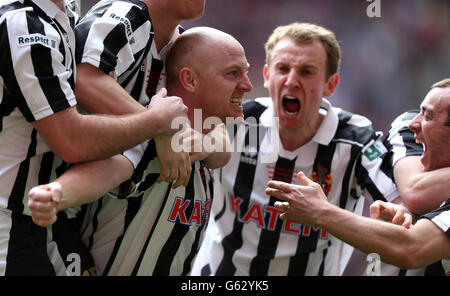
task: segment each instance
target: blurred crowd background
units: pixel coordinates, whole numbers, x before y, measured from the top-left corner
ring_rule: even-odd
[[[372,120],[375,128],[386,132],[391,121],[398,115],[407,110],[417,108],[433,83],[450,76],[450,0],[379,0],[381,7],[381,16],[370,18],[367,14],[367,9],[373,0],[207,0],[205,14],[201,19],[182,23],[185,28],[197,26],[210,26],[224,31],[236,37],[245,48],[250,67],[249,75],[253,84],[253,91],[247,94],[246,100],[268,95],[263,85],[262,71],[265,57],[264,44],[267,38],[276,26],[297,22],[309,22],[321,25],[334,31],[341,46],[343,54],[340,73],[341,80],[336,92],[330,99],[333,105],[366,116]],[[81,0],[82,15],[98,0]]]

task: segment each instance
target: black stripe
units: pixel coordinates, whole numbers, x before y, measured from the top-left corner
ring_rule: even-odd
[[[403,127],[405,128],[400,129],[399,134],[401,135],[404,145],[406,149],[406,154],[407,156],[412,155],[422,155],[423,153],[423,147],[421,144],[417,143],[414,134],[414,132],[407,127]]]
[[[100,212],[102,208],[103,198],[101,198],[96,201],[98,202],[91,204],[93,205],[97,205],[94,215],[92,219],[92,231],[90,237],[89,235],[88,244],[88,249],[91,250],[93,246],[93,242],[94,236],[96,233],[98,226],[98,215]]]
[[[195,226],[186,225],[182,224],[177,221],[174,226],[166,242],[162,248],[159,256],[156,263],[152,274],[155,275],[167,276],[170,275],[170,269],[172,265],[174,258],[178,250],[182,245],[182,241],[184,237],[188,232],[190,228]],[[185,211],[187,217],[191,217],[194,209],[195,199],[194,174],[191,174],[190,179],[186,187],[184,200],[189,200],[190,202]],[[193,170],[195,170],[195,163],[193,166]],[[198,244],[198,241],[194,242],[194,244]],[[197,234],[196,237],[198,239]]]
[[[40,167],[38,178],[38,184],[40,185],[49,183],[50,181],[53,165],[54,158],[55,156],[53,152],[50,151],[44,154],[43,154]]]
[[[157,153],[156,151],[156,147],[155,143],[153,139],[152,139],[148,141],[148,144],[145,150],[141,159],[135,169],[133,173],[132,178],[133,182],[138,183],[142,180],[144,173],[152,160],[156,157]]]
[[[149,73],[146,73],[146,78],[147,84],[146,93],[150,100],[150,102],[152,97],[155,93],[156,95],[156,90],[158,86],[161,75],[164,65],[162,60],[157,60],[159,59],[152,58],[152,62],[151,69]]]
[[[201,276],[207,276],[211,275],[211,269],[209,264],[206,264],[201,270]]]
[[[55,271],[53,266],[49,259],[47,252],[47,228],[41,227],[34,224],[30,216],[22,215],[21,213],[13,212],[11,214],[11,229],[9,233],[8,250],[6,261],[6,266],[5,275],[10,276],[40,275],[55,276]]]
[[[309,255],[317,249],[317,245],[321,229],[314,231],[311,226],[309,236],[300,235],[298,239],[296,254],[290,261],[288,275],[305,275],[307,265],[301,265],[300,263],[308,264]],[[327,146],[323,145],[319,145],[313,167],[313,172],[315,180],[314,181],[318,182],[324,190],[326,194],[328,194],[327,189],[328,190],[326,181],[328,176],[331,172],[331,168],[334,154],[336,150],[336,142],[332,142]],[[294,259],[299,256],[306,256],[306,260],[300,260]],[[302,231],[306,226],[302,224]]]
[[[169,183],[166,191],[164,199],[159,212],[157,216],[150,232],[142,249],[136,264],[133,270],[131,275],[137,275],[137,273],[141,264],[147,248],[149,243],[158,223],[162,213],[166,205],[169,195],[171,191],[172,184],[174,182],[172,182],[170,183]]]
[[[236,268],[231,260],[234,254],[243,244],[242,232],[244,224],[240,220],[237,213],[233,223],[233,231],[221,241],[224,251],[224,255],[216,271],[216,275],[234,275]],[[240,198],[243,200],[240,207],[241,213],[245,213],[248,209],[255,176],[256,165],[250,164],[246,162],[240,162],[239,164],[233,189],[234,198]],[[249,134],[247,131],[245,138],[245,143],[248,143],[249,139]],[[225,192],[225,199],[228,203],[228,193]],[[256,163],[258,155],[252,157]],[[257,150],[259,154],[259,149],[257,149]],[[240,154],[242,157],[243,153]]]
[[[35,120],[33,114],[31,112],[18,84],[14,70],[8,34],[8,26],[5,20],[0,27],[0,44],[2,45],[2,49],[0,52],[0,76],[2,76],[4,85],[2,102],[0,106],[0,116],[3,117],[10,114],[16,107],[18,107],[27,121],[31,122]],[[0,123],[1,126],[0,131],[2,130],[2,123]]]
[[[322,276],[324,275],[324,271],[325,265],[326,257],[328,250],[328,249],[331,245],[331,241],[328,241],[327,248],[324,249],[322,253],[323,258],[319,269],[318,276]]]
[[[122,234],[117,238],[112,252],[110,256],[103,272],[103,275],[108,275],[109,272],[120,248],[122,242],[126,231],[136,215],[140,208],[141,207],[143,194],[138,197],[132,197],[127,199],[127,206],[126,213],[124,219],[124,229]]]
[[[374,200],[379,200],[386,201],[386,200],[383,194],[381,193],[376,185],[370,177],[368,172],[365,167],[361,164],[361,160],[362,154],[359,154],[359,159],[356,164],[355,173],[355,177],[356,175],[358,185],[363,189],[361,190],[367,190],[370,194]],[[368,196],[365,197],[368,198]]]
[[[355,145],[351,146],[350,158],[348,162],[346,170],[343,178],[341,194],[339,201],[339,207],[343,208],[345,209],[347,201],[349,196],[351,196],[354,198],[358,198],[355,191],[349,187],[351,186],[350,182],[351,178],[350,177],[353,171],[355,162],[358,157],[358,154],[360,158],[360,156],[361,148]],[[352,190],[349,192],[350,188]]]
[[[183,270],[181,274],[182,276],[186,276],[191,270],[192,263],[197,253],[199,247],[200,241],[200,237],[203,232],[203,229],[207,226],[203,224],[202,226],[197,228],[195,236],[195,239],[191,247],[191,250],[189,254],[186,258],[183,265]]]
[[[275,257],[275,255],[280,236],[283,223],[277,223],[275,230],[261,230],[259,242],[256,255],[252,260],[249,271],[249,275],[267,275],[270,265],[271,260]],[[290,160],[279,156],[274,169],[274,174],[272,180],[282,181],[287,183],[291,183],[295,166],[296,158]],[[269,206],[273,207],[275,202],[279,199],[270,196],[270,199],[268,203]],[[268,213],[265,217],[265,225],[268,225],[272,215]]]
[[[59,77],[54,75],[54,72],[52,68],[52,63],[53,59],[51,53],[51,49],[39,44],[33,44],[31,47],[31,57],[35,74],[38,79],[41,88],[54,113],[70,107],[64,92],[61,88],[59,81]],[[44,26],[40,21],[36,21],[35,17],[29,13],[27,13],[27,18],[29,34],[38,33],[46,36]],[[62,36],[60,36],[61,42],[65,42]],[[61,52],[65,56],[64,51]]]
[[[24,206],[23,201],[25,194],[25,190],[28,178],[29,169],[30,163],[30,159],[36,155],[37,137],[37,131],[33,128],[31,135],[31,141],[28,149],[27,156],[25,160],[21,162],[10,196],[8,200],[8,204],[7,208],[13,211],[20,213],[24,212]]]

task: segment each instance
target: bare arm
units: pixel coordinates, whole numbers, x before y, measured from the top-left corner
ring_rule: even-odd
[[[116,80],[99,69],[87,63],[77,64],[77,79],[75,89],[75,94],[79,105],[89,112],[92,113],[120,115],[146,111],[144,107],[134,99],[118,84]]]
[[[165,93],[160,91],[156,106],[144,112],[125,116],[116,117],[97,115],[80,115],[74,106],[32,123],[52,150],[67,162],[80,162],[99,159],[103,159],[122,152],[156,135],[166,133],[170,134],[173,132],[170,127],[171,119],[175,116],[185,116],[187,108],[178,97],[165,97]]]
[[[75,89],[75,93],[79,104],[86,110],[91,113],[118,115],[128,114],[142,112],[147,109],[139,103],[118,84],[117,81],[99,69],[87,63],[82,63],[77,65],[77,83]],[[189,180],[191,169],[189,155],[186,153],[174,153],[170,147],[171,137],[162,135],[155,134],[154,139],[155,139],[157,152],[161,165],[161,173],[158,181],[163,181],[170,182],[176,179],[178,180],[174,183],[174,188],[184,184],[185,186]]]
[[[427,172],[423,172],[423,167],[420,161],[420,156],[410,156],[400,159],[395,165],[394,170],[394,174],[399,191],[404,205],[413,213],[417,215],[423,214],[431,211],[439,207],[450,195],[450,186],[447,185],[450,183],[450,167],[440,169]]]
[[[424,219],[420,220],[417,224],[409,229],[389,223],[360,216],[340,208],[328,202],[320,186],[307,178],[304,174],[299,173],[300,186],[276,181],[269,181],[266,193],[288,202],[276,202],[275,207],[287,212],[280,215],[281,220],[292,219],[301,223],[321,227],[328,232],[342,240],[367,253],[378,253],[384,262],[410,269],[425,266],[443,258],[450,257],[450,238],[431,221]]]
[[[130,178],[133,172],[133,166],[131,162],[122,155],[116,155],[108,159],[78,164],[67,171],[52,183],[34,187],[30,190],[28,204],[32,217],[36,224],[43,226],[48,226],[55,222],[57,212],[72,207],[88,203],[96,200],[113,188],[119,185]]]

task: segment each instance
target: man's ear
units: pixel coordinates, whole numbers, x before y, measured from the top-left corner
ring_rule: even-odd
[[[191,68],[185,67],[180,70],[179,75],[179,81],[182,87],[186,90],[190,92],[195,92],[196,88],[198,84],[198,79],[196,74]]]
[[[269,76],[269,69],[267,64],[265,64],[263,69],[264,85],[265,88],[268,88],[267,83]]]
[[[340,78],[338,74],[336,73],[332,75],[331,75],[328,80],[324,91],[324,96],[327,97],[331,96],[334,92],[340,80]]]

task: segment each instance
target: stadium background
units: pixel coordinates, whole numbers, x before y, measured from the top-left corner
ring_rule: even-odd
[[[432,83],[450,76],[450,0],[379,0],[381,4],[381,17],[369,18],[366,12],[371,0],[207,0],[205,14],[201,19],[182,23],[185,28],[204,25],[220,29],[236,37],[245,48],[250,67],[249,75],[253,84],[253,90],[246,95],[246,100],[268,95],[263,86],[262,69],[264,62],[264,42],[275,27],[297,21],[315,23],[326,27],[335,32],[343,52],[340,75],[341,81],[335,94],[331,99],[332,104],[365,116],[371,119],[376,129],[387,131],[390,123],[397,115],[409,109],[417,108],[427,92]],[[80,0],[82,15],[98,0]]]

